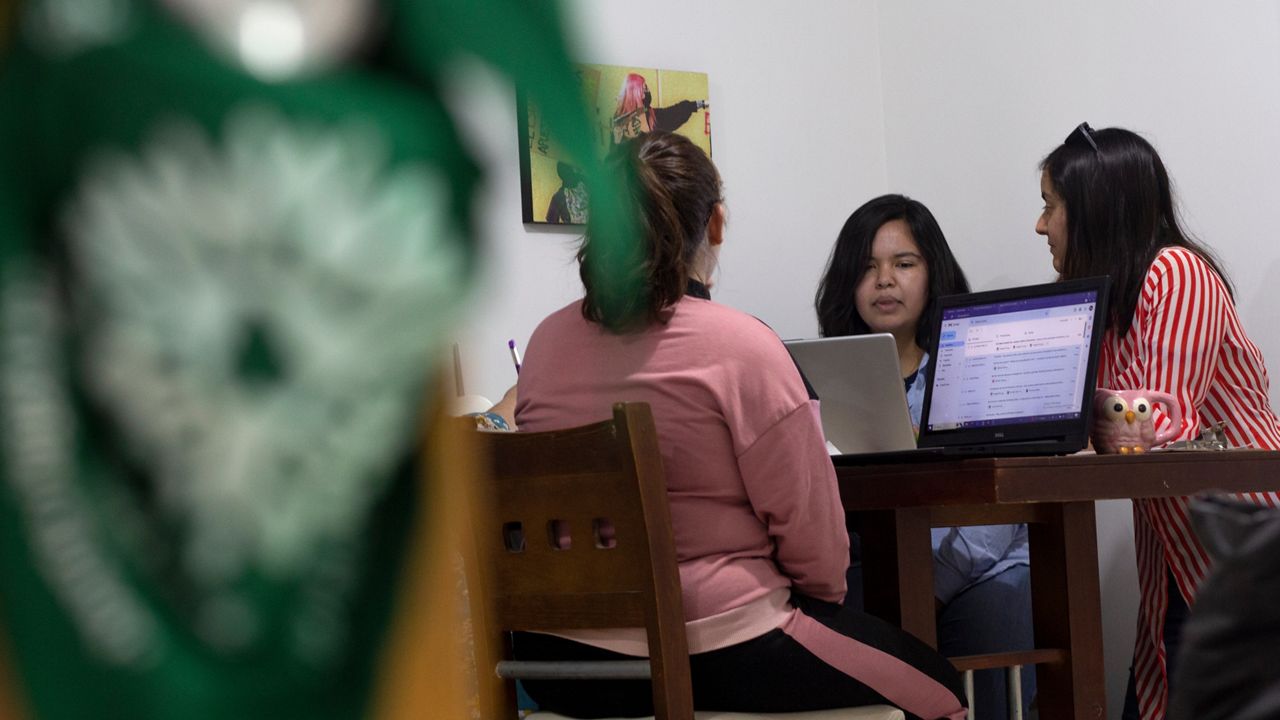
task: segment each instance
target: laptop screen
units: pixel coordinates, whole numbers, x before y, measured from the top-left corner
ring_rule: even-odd
[[[1106,291],[1104,282],[1093,280],[1018,288],[942,299],[934,325],[933,356],[923,432],[981,436],[980,430],[1008,426],[1082,427],[1091,406]]]

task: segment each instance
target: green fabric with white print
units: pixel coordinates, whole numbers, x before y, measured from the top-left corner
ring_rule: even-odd
[[[370,0],[366,42],[354,53],[289,64],[288,24],[275,15],[231,30],[140,0],[26,0],[18,32],[0,62],[0,618],[28,701],[40,718],[356,717],[365,711],[416,500],[414,451],[425,381],[461,307],[476,258],[471,202],[479,176],[439,95],[443,74],[461,54],[478,57],[519,82],[562,129],[566,150],[584,159],[597,198],[616,197],[591,150],[554,4],[521,0]],[[254,28],[274,29],[276,44],[245,45]],[[615,203],[597,202],[592,212],[617,216]]]

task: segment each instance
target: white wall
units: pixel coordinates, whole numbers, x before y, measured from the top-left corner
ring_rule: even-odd
[[[784,336],[812,336],[818,331],[811,304],[817,280],[840,225],[858,203],[883,191],[885,185],[884,138],[875,7],[872,2],[747,0],[677,1],[580,0],[568,4],[584,42],[579,55],[586,62],[708,72],[714,159],[724,179],[730,221],[715,293],[716,299],[758,316]],[[462,344],[467,389],[496,399],[515,379],[504,347],[510,337],[523,345],[543,316],[581,295],[572,250],[577,236],[569,229],[521,225],[514,102],[507,87],[493,85],[482,73],[462,72],[457,89],[483,82],[489,90],[463,93],[471,128],[490,173],[490,197],[482,213],[489,246],[486,281]]]
[[[1275,243],[1273,221],[1280,181],[1275,169],[1280,146],[1280,12],[1274,2],[1079,2],[1055,4],[1004,0],[969,3],[888,0],[878,3],[889,187],[914,195],[933,208],[975,287],[981,290],[1053,279],[1047,244],[1032,231],[1040,208],[1037,163],[1082,120],[1096,127],[1123,126],[1140,132],[1155,144],[1173,177],[1190,230],[1219,253],[1236,287],[1238,306],[1247,330],[1275,368],[1280,367],[1280,326],[1274,310],[1274,289],[1280,279],[1280,244]],[[1136,601],[1130,502],[1098,503],[1098,519],[1110,714],[1118,716],[1135,629]],[[1280,398],[1279,384],[1271,389],[1273,404]]]
[[[1280,363],[1280,325],[1268,302],[1280,278],[1280,250],[1269,223],[1280,189],[1274,163],[1280,152],[1280,8],[1266,0],[1217,3],[1141,0],[1055,4],[1002,0],[945,4],[926,0],[795,1],[771,0],[576,0],[569,5],[584,41],[582,61],[709,72],[715,160],[724,176],[732,220],[715,297],[763,318],[786,337],[817,333],[811,306],[815,283],[839,227],[852,209],[874,195],[896,190],[915,196],[933,209],[976,289],[1052,280],[1047,246],[1032,230],[1040,207],[1037,162],[1080,121],[1138,129],[1157,145],[1174,178],[1190,229],[1219,253],[1231,275],[1246,328],[1275,366]],[[491,175],[483,226],[488,240],[487,267],[469,329],[461,338],[469,390],[496,398],[515,380],[504,347],[509,337],[523,344],[541,317],[579,295],[571,231],[521,225],[514,107],[509,89],[476,69],[462,68],[457,80],[472,137]],[[1136,600],[1130,504],[1113,501],[1097,505],[1110,713],[1118,717],[1133,635]]]
[[[899,0],[879,3],[889,186],[917,196],[934,210],[977,288],[1002,287],[1053,278],[1046,245],[1032,230],[1041,205],[1036,164],[1082,120],[1095,127],[1122,126],[1141,132],[1157,146],[1172,176],[1191,231],[1219,253],[1238,291],[1238,303],[1246,328],[1268,357],[1280,358],[1280,325],[1273,319],[1269,289],[1280,276],[1280,248],[1272,239],[1272,215],[1280,179],[1274,169],[1280,146],[1280,7],[1272,2],[1083,2],[1055,5],[1004,0],[962,4]],[[1280,399],[1279,385],[1272,390],[1273,403]]]

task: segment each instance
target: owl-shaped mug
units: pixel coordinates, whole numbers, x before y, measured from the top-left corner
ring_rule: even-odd
[[[1167,393],[1147,389],[1129,390],[1117,390],[1106,388],[1100,388],[1095,391],[1093,424],[1091,434],[1095,450],[1099,453],[1116,453],[1123,454],[1140,453],[1173,440],[1181,431],[1181,411],[1175,398]],[[1154,403],[1161,403],[1170,419],[1163,430],[1156,431],[1153,417]]]

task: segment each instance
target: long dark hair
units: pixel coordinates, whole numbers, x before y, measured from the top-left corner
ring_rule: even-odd
[[[1123,336],[1129,331],[1145,278],[1153,261],[1163,247],[1179,247],[1189,249],[1209,264],[1232,292],[1226,276],[1212,253],[1181,229],[1168,174],[1154,147],[1137,133],[1119,128],[1092,130],[1083,124],[1040,163],[1065,207],[1067,222],[1067,245],[1061,272],[1062,280],[1107,275],[1111,277],[1109,326]]]
[[[916,344],[927,349],[930,339],[930,317],[940,296],[969,292],[969,285],[935,218],[923,203],[899,194],[887,194],[868,201],[852,213],[840,231],[815,297],[815,303],[821,335],[825,337],[866,334],[872,331],[856,310],[855,291],[866,272],[876,233],[886,222],[904,220],[925,261],[929,277],[927,302],[916,331]]]
[[[621,248],[609,248],[591,241],[594,215],[588,220],[588,229],[577,255],[585,294],[582,308],[583,316],[615,333],[635,331],[655,322],[666,322],[669,308],[685,294],[693,262],[706,242],[707,224],[721,199],[721,178],[709,157],[686,137],[666,132],[653,132],[625,141],[614,148],[608,159],[609,167],[617,172],[635,217],[639,237]]]

